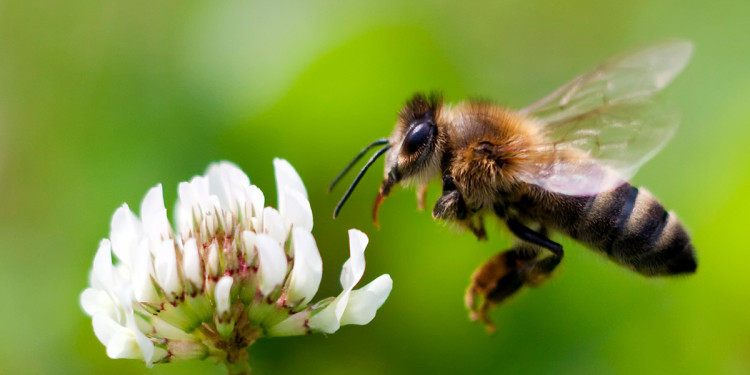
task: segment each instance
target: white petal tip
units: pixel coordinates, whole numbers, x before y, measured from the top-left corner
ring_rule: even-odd
[[[390,294],[392,287],[392,279],[388,274],[384,274],[374,280],[363,288],[353,291],[350,296],[349,301],[341,318],[341,325],[352,324],[361,325],[368,324],[375,316],[377,311],[383,304]]]
[[[216,308],[217,312],[220,316],[228,313],[230,309],[232,304],[231,298],[231,290],[234,279],[230,276],[223,276],[217,283],[215,290],[215,296]]]

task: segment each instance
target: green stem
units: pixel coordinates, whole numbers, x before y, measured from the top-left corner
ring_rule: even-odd
[[[246,358],[245,360],[241,360],[236,362],[227,362],[225,363],[229,375],[249,375],[251,370],[249,362]]]

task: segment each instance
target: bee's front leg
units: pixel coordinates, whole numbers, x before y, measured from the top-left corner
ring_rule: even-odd
[[[459,191],[452,176],[448,175],[443,175],[443,186],[442,195],[435,204],[432,213],[433,218],[443,220],[456,222],[472,231],[479,240],[486,240],[486,233],[481,216],[474,215],[468,208],[463,197]]]
[[[468,215],[468,210],[463,197],[458,190],[453,177],[449,175],[443,175],[443,183],[442,194],[435,204],[432,213],[433,218],[436,219],[451,221],[461,221],[466,219]]]

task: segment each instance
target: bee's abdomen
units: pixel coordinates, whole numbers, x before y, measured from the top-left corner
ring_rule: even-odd
[[[688,234],[674,213],[667,211],[649,191],[626,183],[611,191],[588,197],[578,197],[553,194],[556,204],[547,204],[523,205],[531,211],[532,219],[540,220],[543,224],[556,229],[589,246],[606,254],[614,261],[645,275],[668,275],[694,272],[697,266],[692,245]]]
[[[571,236],[604,252],[612,259],[645,275],[666,275],[695,272],[697,266],[692,245],[688,234],[674,213],[667,211],[650,192],[643,188],[639,189],[629,184],[624,184],[614,190],[586,198],[581,214],[575,224],[569,230]]]

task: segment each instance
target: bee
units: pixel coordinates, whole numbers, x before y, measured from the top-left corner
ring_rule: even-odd
[[[467,101],[453,105],[445,104],[439,94],[415,95],[401,110],[391,137],[376,140],[362,150],[333,181],[328,191],[373,147],[382,146],[363,167],[335,209],[334,219],[373,161],[385,154],[385,176],[374,204],[373,219],[377,226],[377,210],[396,184],[416,185],[419,205],[423,207],[427,183],[435,177],[442,177],[442,193],[432,209],[433,218],[455,223],[473,232],[480,240],[487,239],[483,217],[493,215],[506,225],[515,238],[514,246],[492,257],[473,274],[465,299],[471,318],[483,322],[490,331],[495,330],[487,311],[526,286],[538,286],[547,279],[563,259],[563,247],[548,237],[553,232],[562,234],[606,256],[616,263],[645,276],[664,276],[695,273],[697,264],[690,236],[673,211],[666,210],[648,190],[633,186],[628,181],[642,165],[662,149],[675,132],[679,121],[678,110],[655,100],[654,96],[672,81],[685,67],[692,53],[691,42],[675,40],[660,43],[612,58],[566,84],[530,106],[514,111],[483,101]]]

